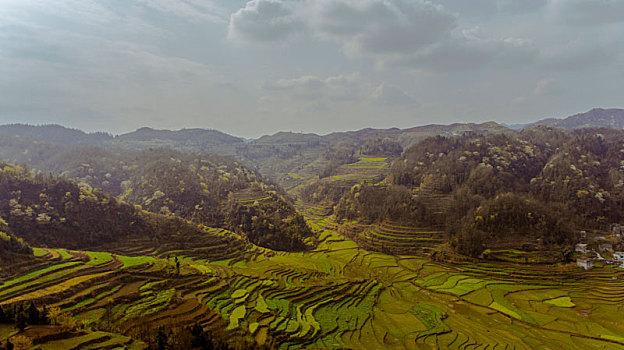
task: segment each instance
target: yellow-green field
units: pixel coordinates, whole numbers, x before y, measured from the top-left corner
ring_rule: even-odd
[[[432,262],[427,257],[407,256],[392,256],[365,250],[336,232],[337,224],[308,210],[310,225],[318,231],[318,245],[313,251],[302,253],[286,253],[250,246],[245,254],[225,260],[198,259],[189,252],[176,252],[181,269],[178,275],[173,258],[159,255],[130,257],[117,254],[36,249],[36,253],[47,265],[3,283],[0,287],[0,305],[32,300],[58,306],[84,323],[83,328],[58,339],[40,344],[44,349],[60,349],[88,344],[90,348],[122,346],[141,348],[141,329],[147,325],[155,327],[173,322],[190,325],[197,323],[208,329],[219,326],[236,336],[252,338],[259,343],[286,349],[307,347],[334,349],[410,349],[433,348],[482,349],[504,348],[527,349],[623,349],[624,343],[624,269],[598,268],[588,272],[569,266],[531,266],[506,263]],[[407,228],[387,226],[385,232],[376,232],[379,237],[394,237],[400,233],[413,234]],[[17,332],[11,326],[1,326],[0,341]]]

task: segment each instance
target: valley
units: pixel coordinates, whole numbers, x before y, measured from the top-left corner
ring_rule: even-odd
[[[614,262],[622,248],[621,223],[624,218],[624,132],[613,128],[565,130],[539,126],[516,131],[491,124],[467,124],[406,130],[371,130],[323,136],[280,133],[238,146],[238,156],[205,153],[195,146],[212,132],[191,131],[196,143],[180,143],[189,135],[141,129],[119,141],[137,138],[131,147],[121,148],[99,134],[96,144],[71,144],[75,131],[56,130],[67,135],[66,141],[37,139],[30,127],[30,136],[2,137],[2,158],[21,165],[0,162],[0,343],[35,349],[428,349],[535,349],[624,348],[624,325],[620,322],[624,309],[624,269]],[[227,148],[238,140],[218,134],[205,144]],[[79,143],[91,137],[78,133]]]
[[[337,224],[318,214],[318,208],[303,208],[309,224],[318,234],[318,244],[314,250],[301,253],[278,252],[251,245],[237,256],[223,260],[219,257],[196,258],[191,251],[173,251],[163,254],[128,252],[132,256],[114,253],[35,248],[31,272],[5,281],[0,288],[0,304],[4,307],[20,302],[44,303],[74,318],[78,325],[69,331],[66,325],[48,326],[27,326],[23,334],[30,337],[43,349],[78,348],[138,348],[155,344],[159,326],[173,331],[167,339],[171,346],[187,349],[195,337],[183,330],[196,324],[215,333],[212,338],[229,344],[233,349],[253,346],[282,349],[306,347],[334,349],[386,348],[390,349],[447,348],[553,348],[582,349],[595,348],[618,349],[624,346],[624,326],[620,321],[624,270],[604,266],[584,273],[568,263],[556,266],[532,266],[503,263],[434,261],[424,256],[389,255],[368,251],[336,232]],[[18,332],[4,325],[0,330],[1,341]],[[213,235],[233,235],[228,231],[212,230]],[[180,262],[178,272],[173,257]]]

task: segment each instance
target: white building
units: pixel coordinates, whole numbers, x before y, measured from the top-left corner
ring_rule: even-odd
[[[621,263],[620,267],[623,268],[624,268],[624,252],[614,252],[613,254],[613,258],[617,261]]]
[[[578,243],[580,244],[576,244],[575,251],[582,254],[586,254],[589,253],[588,244]]]
[[[578,266],[584,268],[582,269],[588,270],[592,269],[594,267],[594,263],[592,259],[586,258],[578,258],[577,260],[577,264]]]

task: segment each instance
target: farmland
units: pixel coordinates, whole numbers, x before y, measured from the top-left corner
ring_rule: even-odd
[[[589,272],[567,265],[515,265],[511,263],[481,263],[466,261],[434,261],[423,255],[389,255],[364,249],[338,232],[339,225],[315,208],[304,208],[310,226],[317,232],[317,244],[314,250],[299,253],[279,252],[249,244],[244,254],[229,256],[224,260],[217,255],[212,260],[188,250],[128,254],[51,249],[37,249],[32,271],[4,281],[0,288],[0,304],[4,306],[32,301],[58,307],[78,321],[79,326],[70,332],[47,326],[28,326],[24,333],[45,349],[61,349],[70,347],[111,348],[118,346],[141,348],[149,345],[156,328],[161,326],[198,324],[206,329],[218,329],[234,341],[243,340],[280,349],[312,347],[332,349],[353,348],[492,348],[496,347],[585,349],[590,348],[621,349],[624,345],[623,302],[624,270],[601,266]],[[388,225],[367,230],[400,245],[400,235],[426,234],[421,230]],[[18,331],[9,325],[0,327],[0,341]],[[227,230],[211,230],[214,235],[233,235]]]

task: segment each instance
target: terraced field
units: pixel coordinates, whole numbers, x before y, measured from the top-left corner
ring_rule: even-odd
[[[146,329],[169,324],[191,325],[197,323],[208,329],[218,327],[230,333],[232,341],[245,338],[280,349],[311,347],[333,349],[409,349],[432,348],[481,349],[505,348],[526,349],[540,348],[561,349],[624,349],[624,270],[605,266],[586,272],[572,266],[526,266],[509,263],[434,262],[419,256],[393,256],[367,250],[337,232],[340,226],[326,217],[323,208],[307,208],[306,213],[312,227],[318,232],[317,247],[312,251],[301,253],[278,252],[250,245],[244,254],[209,258],[184,250],[135,254],[67,251],[52,249],[37,249],[38,260],[29,273],[4,281],[0,288],[0,304],[7,305],[32,300],[56,305],[85,324],[82,329],[63,334],[57,339],[37,337],[43,326],[27,327],[25,334],[32,337],[45,349],[85,348],[144,347]],[[369,231],[400,248],[400,236],[427,232],[388,224]],[[17,332],[8,326],[1,326],[1,341]],[[214,234],[229,235],[227,231],[215,229]],[[179,274],[174,259],[174,254],[180,263]]]
[[[434,228],[426,227],[408,227],[393,223],[387,222],[377,225],[365,225],[354,222],[346,222],[342,224],[341,232],[358,243],[360,247],[370,250],[395,255],[424,255],[429,253],[434,249],[445,241],[445,233]]]
[[[362,157],[360,160],[354,163],[342,165],[338,170],[337,174],[331,177],[331,181],[345,182],[348,186],[357,183],[376,183],[383,179],[389,170],[390,159],[383,157],[379,157],[375,158],[371,157]]]
[[[251,189],[245,189],[234,193],[234,198],[237,203],[252,203],[256,201],[259,202],[270,198],[271,197],[262,192]]]

